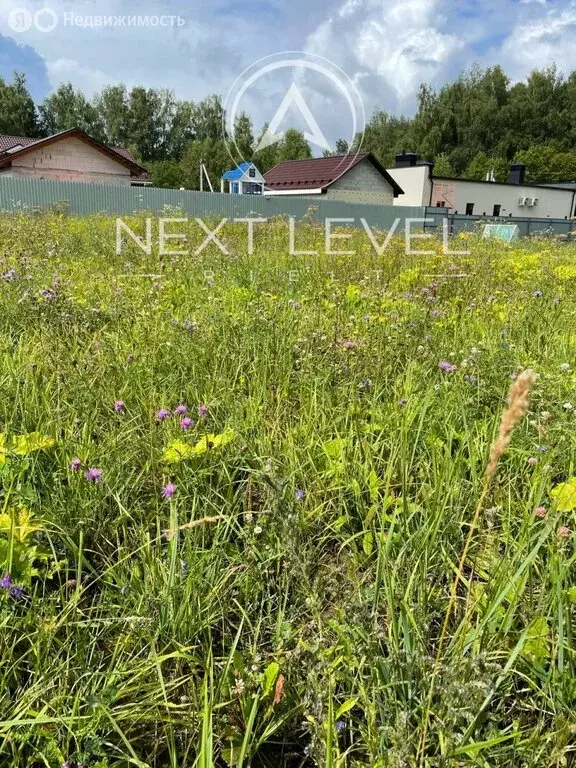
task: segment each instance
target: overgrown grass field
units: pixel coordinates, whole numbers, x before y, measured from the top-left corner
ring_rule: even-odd
[[[0,218],[0,483],[0,763],[1,767],[278,768],[398,768],[406,766],[567,766],[573,764],[576,741],[574,530],[576,526],[576,246],[544,239],[507,246],[470,237],[452,244],[471,255],[443,255],[440,242],[418,241],[434,255],[407,256],[399,238],[379,257],[362,231],[338,245],[356,256],[324,256],[324,231],[308,223],[298,228],[298,247],[320,255],[287,256],[288,228],[280,221],[256,228],[254,256],[247,253],[245,225],[230,224],[223,230],[229,256],[210,245],[199,255],[146,256],[129,237],[119,256],[111,217],[13,216]],[[522,412],[490,485],[485,471],[511,385],[526,368],[535,371],[527,413]],[[189,246],[205,234],[190,228]],[[129,222],[143,236],[143,219]]]

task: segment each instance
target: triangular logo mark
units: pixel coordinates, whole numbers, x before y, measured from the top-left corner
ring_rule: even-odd
[[[301,92],[294,82],[287,92],[276,112],[266,132],[260,141],[255,151],[257,152],[280,141],[284,138],[284,132],[278,132],[279,127],[286,115],[293,103],[297,107],[304,118],[309,129],[309,132],[304,132],[305,138],[311,143],[327,151],[332,151],[332,149],[305,101]]]

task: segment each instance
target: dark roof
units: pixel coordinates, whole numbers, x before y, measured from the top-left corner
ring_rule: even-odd
[[[538,189],[554,187],[566,191],[571,191],[571,188],[557,185],[533,184],[524,182],[520,184],[505,182],[492,182],[483,180],[454,177],[441,177],[433,175],[432,180],[435,182],[442,182],[446,181],[455,182],[462,182],[495,186],[502,186],[510,188],[533,188]]]
[[[148,175],[146,169],[139,165],[128,150],[121,148],[111,148],[94,139],[80,129],[75,128],[60,132],[48,137],[40,139],[29,139],[24,137],[0,136],[0,168],[11,164],[14,158],[24,155],[41,147],[46,146],[68,137],[76,137],[130,169],[133,180],[148,180]],[[23,144],[21,149],[16,150],[12,153],[6,154],[9,149],[17,146]]]
[[[398,184],[371,153],[360,153],[356,155],[342,155],[292,161],[286,161],[279,164],[265,174],[266,187],[273,191],[292,191],[319,189],[325,190],[357,165],[365,160],[369,161],[387,181],[393,189],[395,197],[404,193]]]
[[[7,135],[0,135],[0,154],[18,145],[27,146],[34,143],[40,139],[34,139],[30,138]]]

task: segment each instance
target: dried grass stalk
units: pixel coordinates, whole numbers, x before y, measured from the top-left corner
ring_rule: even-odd
[[[490,457],[486,473],[489,482],[494,478],[497,468],[500,459],[506,451],[510,443],[513,431],[528,410],[530,393],[535,380],[535,373],[529,369],[520,374],[509,390],[508,407],[502,416],[498,437],[491,447]]]

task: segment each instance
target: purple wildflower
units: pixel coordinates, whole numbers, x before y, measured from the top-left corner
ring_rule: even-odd
[[[296,499],[297,501],[301,501],[304,499],[305,495],[305,493],[303,489],[298,489],[296,492]]]
[[[121,414],[125,413],[126,408],[125,403],[121,400],[117,400],[114,405],[114,409],[116,413],[120,413]]]
[[[441,310],[437,309],[434,309],[431,314],[432,314],[432,317],[437,318],[441,316]]]
[[[171,483],[167,483],[162,490],[162,496],[168,499],[172,498],[175,494],[177,489],[175,484]]]
[[[12,281],[16,278],[16,274],[15,270],[12,268],[6,272],[1,275],[1,279],[7,282],[11,282]]]
[[[4,576],[0,581],[0,586],[2,589],[9,590],[12,585],[12,578],[10,574],[11,573],[6,572]]]
[[[18,601],[22,600],[24,595],[24,588],[19,585],[14,585],[9,588],[8,592],[10,596],[14,599]]]
[[[474,375],[470,375],[465,377],[465,380],[469,383],[473,385],[477,383],[477,377]]]
[[[345,727],[345,722],[341,720],[339,720],[336,724],[336,728],[337,732],[341,732]]]
[[[356,349],[359,345],[355,342],[347,340],[346,340],[342,342],[342,347],[345,349],[349,350]]]
[[[440,368],[443,372],[448,373],[452,373],[456,371],[457,367],[453,364],[449,362],[445,361],[441,361],[439,365]]]
[[[40,292],[42,296],[45,300],[50,302],[55,301],[57,300],[58,296],[56,292],[51,288],[49,289],[42,289]]]
[[[162,422],[166,420],[171,417],[171,413],[169,410],[165,409],[161,409],[157,412],[156,416],[156,420],[160,422]]]
[[[174,409],[174,414],[177,416],[185,416],[187,413],[187,406],[183,404],[181,404]]]
[[[201,418],[205,418],[208,414],[208,408],[206,405],[202,404],[198,407],[198,414]]]
[[[98,468],[90,468],[85,474],[84,476],[87,481],[94,483],[98,483],[102,480],[103,471]]]
[[[192,428],[194,426],[194,422],[191,418],[187,417],[184,417],[180,422],[180,426],[183,430],[187,430]]]
[[[81,462],[80,458],[76,457],[71,460],[71,462],[70,467],[72,471],[79,471],[81,467]]]

